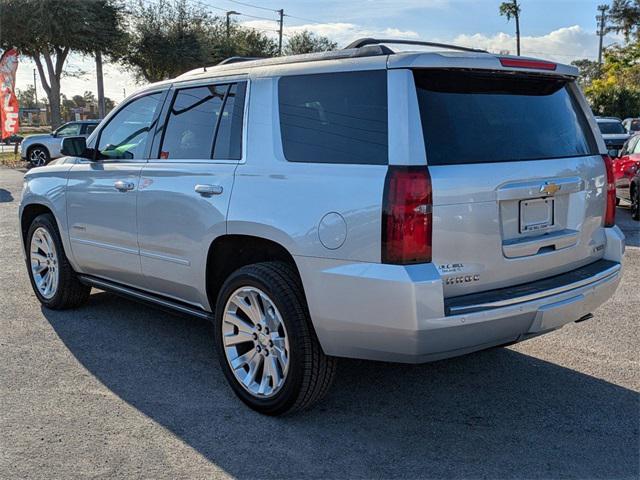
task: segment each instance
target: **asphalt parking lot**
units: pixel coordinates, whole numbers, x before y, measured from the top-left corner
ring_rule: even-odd
[[[23,173],[0,168],[0,478],[83,478],[87,477],[204,478],[639,478],[640,358],[640,224],[631,221],[627,209],[619,208],[618,219],[628,238],[624,277],[616,296],[595,312],[594,319],[518,345],[425,365],[411,366],[344,360],[340,365],[337,379],[328,397],[312,411],[281,419],[262,417],[240,404],[226,384],[215,357],[210,326],[202,320],[175,316],[95,290],[88,305],[76,311],[60,312],[42,310],[30,288],[19,245],[16,217]]]

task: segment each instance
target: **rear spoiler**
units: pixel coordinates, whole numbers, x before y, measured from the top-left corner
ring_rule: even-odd
[[[505,56],[482,52],[457,52],[415,52],[399,53],[389,56],[387,64],[389,69],[406,68],[449,68],[472,69],[544,74],[558,76],[575,78],[579,75],[578,67],[527,57]]]

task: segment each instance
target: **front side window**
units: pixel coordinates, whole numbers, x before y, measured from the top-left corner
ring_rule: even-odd
[[[140,159],[144,158],[147,143],[155,114],[161,103],[164,92],[157,92],[136,99],[130,102],[116,113],[101,131],[98,146],[98,157],[102,159]]]
[[[222,84],[180,89],[176,92],[172,106],[169,112],[160,153],[160,159],[241,159],[241,140],[245,82],[237,84]]]
[[[387,88],[386,71],[355,71],[281,77],[278,86],[280,125],[283,150],[286,159],[291,162],[365,164],[388,164],[388,153]]]
[[[81,128],[81,124],[75,123],[71,123],[62,126],[56,130],[56,136],[61,137],[76,136],[80,135]]]
[[[96,129],[97,125],[98,124],[88,124],[86,127],[85,135],[89,135]]]

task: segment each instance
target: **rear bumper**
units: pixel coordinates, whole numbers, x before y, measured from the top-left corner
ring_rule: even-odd
[[[613,295],[621,278],[621,259],[624,248],[624,237],[618,229],[607,229],[608,243],[604,259],[572,272],[519,287],[458,298],[445,301],[440,276],[432,264],[405,266],[339,263],[324,259],[296,258],[301,273],[314,326],[325,353],[336,356],[408,363],[418,363],[456,356],[502,344],[518,341],[548,332],[585,317]]]

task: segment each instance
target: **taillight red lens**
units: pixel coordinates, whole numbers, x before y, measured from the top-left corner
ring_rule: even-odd
[[[427,167],[402,167],[390,166],[386,178],[384,197],[382,225],[382,259],[383,263],[402,264],[425,263],[431,262],[432,248],[432,192],[430,176]]]
[[[613,160],[607,155],[603,155],[603,158],[606,170],[606,179],[607,183],[606,188],[606,207],[604,223],[605,223],[605,227],[613,227],[615,224],[616,200],[616,192],[614,170]]]

